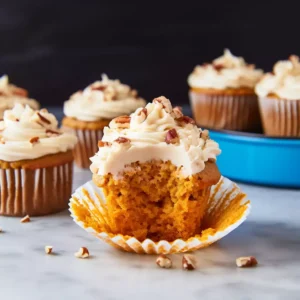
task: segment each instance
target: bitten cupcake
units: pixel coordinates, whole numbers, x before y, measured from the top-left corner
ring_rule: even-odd
[[[19,103],[11,110],[4,111],[4,119],[0,124],[0,188],[1,192],[0,197],[0,215],[16,216],[31,215],[44,215],[60,211],[68,207],[68,202],[72,187],[72,172],[73,156],[72,151],[78,139],[75,136],[61,132],[58,128],[58,123],[54,115],[50,114],[46,109],[35,111],[28,106],[25,107]]]
[[[186,239],[196,234],[200,229],[201,221],[208,203],[211,186],[217,183],[221,176],[215,163],[216,157],[220,152],[219,145],[208,137],[208,132],[198,129],[193,119],[183,115],[178,107],[173,108],[169,100],[164,97],[160,97],[155,99],[144,108],[139,108],[130,116],[118,117],[110,122],[109,127],[105,127],[103,139],[99,143],[99,150],[92,159],[91,169],[94,183],[99,187],[101,187],[106,198],[107,217],[112,233],[133,236],[141,241],[147,238],[157,241],[162,240],[172,241],[178,238]]]
[[[4,119],[3,118],[4,110],[13,108],[16,103],[20,103],[25,105],[29,105],[30,107],[34,109],[38,109],[39,108],[39,104],[36,100],[28,98],[28,94],[27,90],[24,89],[16,86],[10,83],[7,75],[3,75],[0,79],[0,120]]]
[[[78,138],[78,143],[74,150],[75,162],[79,167],[86,168],[90,167],[90,157],[94,155],[98,148],[97,143],[102,138],[103,132],[103,128],[108,125],[111,120],[115,117],[131,113],[146,104],[145,100],[139,97],[137,91],[122,83],[118,80],[111,80],[106,75],[102,75],[102,80],[94,82],[83,90],[77,92],[71,96],[70,100],[66,101],[64,105],[64,112],[66,116],[63,120],[63,126],[76,134]]]
[[[266,73],[256,87],[256,92],[259,97],[259,101],[260,109],[264,131],[266,135],[271,136],[300,137],[300,68],[299,57],[294,55],[289,58],[289,60],[276,62],[272,73]]]
[[[230,51],[226,49],[223,56],[216,59],[210,64],[204,64],[200,66],[196,66],[193,72],[188,78],[188,83],[190,87],[189,95],[195,119],[198,125],[214,129],[222,129],[242,131],[254,131],[260,129],[260,120],[257,97],[254,91],[255,86],[263,74],[262,70],[256,69],[254,65],[247,64],[243,58],[233,56]]]

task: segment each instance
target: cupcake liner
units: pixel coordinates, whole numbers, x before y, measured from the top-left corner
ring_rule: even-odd
[[[257,95],[237,95],[215,94],[202,93],[193,91],[189,91],[189,95],[195,120],[198,125],[201,126],[213,129],[222,129],[242,131],[255,131],[260,129],[260,119]]]
[[[180,239],[170,242],[163,240],[157,242],[147,239],[141,242],[131,236],[127,236],[119,234],[113,234],[107,221],[109,218],[106,208],[105,200],[100,188],[96,187],[92,181],[88,182],[77,189],[70,200],[70,210],[73,220],[81,227],[98,238],[118,249],[139,254],[163,254],[180,253],[190,251],[194,251],[201,248],[206,247],[222,238],[232,231],[245,221],[250,211],[250,202],[237,185],[226,178],[222,177],[218,183],[211,188],[211,192],[207,209],[204,215],[200,230],[200,233],[186,240]]]
[[[50,214],[66,209],[68,205],[69,196],[72,191],[73,162],[69,162],[64,164],[50,167],[35,169],[16,168],[0,169],[0,215],[15,216],[22,216],[27,215],[34,216]]]
[[[259,97],[259,103],[260,109],[264,131],[265,134],[269,136],[300,137],[300,100],[290,100],[273,98],[263,97]]]
[[[74,156],[75,162],[79,167],[84,168],[89,168],[90,164],[91,164],[90,159],[98,150],[98,141],[102,139],[103,134],[103,130],[101,129],[96,130],[84,129],[74,129],[74,132],[78,138],[78,142],[74,149]]]

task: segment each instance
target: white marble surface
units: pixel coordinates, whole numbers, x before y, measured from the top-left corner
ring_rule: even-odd
[[[181,271],[181,254],[172,256],[176,268],[170,270],[160,269],[155,264],[155,256],[130,254],[117,251],[89,235],[74,223],[67,212],[47,217],[33,218],[31,223],[21,224],[18,218],[0,217],[0,226],[4,231],[0,236],[0,299],[60,300],[75,299],[93,300],[134,299],[182,299],[186,300],[193,299],[300,299],[300,190],[286,190],[253,186],[241,184],[242,189],[248,193],[253,205],[252,213],[244,224],[217,244],[196,252],[199,268],[191,272]],[[251,269],[239,269],[235,267],[235,257],[254,254],[260,262],[259,266]],[[74,257],[74,253],[81,245],[89,248],[91,255],[89,259],[81,260]],[[76,170],[74,187],[90,179],[90,171],[80,172]],[[55,255],[47,256],[44,252],[44,245],[53,245]]]

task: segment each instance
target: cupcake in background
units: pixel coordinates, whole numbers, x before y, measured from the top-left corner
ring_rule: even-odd
[[[179,238],[187,239],[197,234],[204,214],[208,204],[211,186],[219,182],[220,176],[215,160],[220,151],[218,144],[209,138],[207,131],[203,131],[196,126],[194,120],[184,115],[178,107],[173,108],[169,100],[164,97],[160,97],[155,99],[144,108],[139,108],[130,116],[125,116],[114,119],[104,130],[103,140],[99,142],[99,150],[92,159],[91,169],[94,183],[101,188],[106,198],[107,214],[107,222],[113,233],[132,236],[141,241],[149,238],[155,241],[163,240],[172,241]]]
[[[4,113],[4,119],[0,123],[0,188],[1,192],[0,197],[0,215],[17,216],[32,215],[44,215],[57,212],[67,208],[69,197],[72,191],[73,163],[73,155],[72,151],[77,141],[75,136],[60,131],[56,118],[45,109],[35,111],[28,106],[24,106],[20,104],[16,104],[12,110],[6,110]]]
[[[263,71],[255,68],[253,64],[247,64],[242,57],[233,56],[230,51],[226,49],[223,56],[219,57],[209,64],[204,64],[200,66],[196,66],[192,74],[189,75],[188,82],[190,89],[189,94],[195,120],[198,125],[213,129],[222,129],[242,131],[257,131],[260,127],[260,118],[257,97],[254,90],[256,84],[263,75]]]
[[[264,131],[266,135],[271,136],[300,137],[300,65],[298,56],[292,55],[289,60],[277,62],[274,66],[273,72],[265,74],[261,81],[256,86],[256,92],[259,97],[259,101],[260,109]]]
[[[39,109],[39,104],[36,100],[28,98],[28,91],[22,88],[16,86],[10,83],[9,84],[9,79],[7,75],[3,75],[0,79],[0,120],[4,119],[3,118],[3,115],[5,110],[13,108],[16,103],[25,104],[23,105],[28,105],[33,109]]]
[[[64,103],[64,111],[65,117],[62,122],[64,128],[75,133],[79,141],[74,151],[75,161],[79,167],[86,168],[90,167],[90,157],[93,156],[98,149],[98,141],[101,140],[103,133],[103,128],[108,125],[113,118],[131,113],[140,107],[145,106],[146,102],[138,96],[137,91],[132,89],[127,85],[123,84],[118,80],[111,80],[106,75],[102,75],[102,80],[94,82],[82,91],[79,91],[72,95],[69,100]]]

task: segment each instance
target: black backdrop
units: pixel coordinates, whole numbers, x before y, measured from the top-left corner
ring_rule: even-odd
[[[44,106],[59,105],[74,91],[85,86],[98,78],[104,72],[113,78],[118,78],[138,89],[141,95],[148,100],[162,93],[178,104],[188,103],[186,78],[196,64],[210,60],[220,55],[225,47],[230,48],[234,54],[241,55],[248,61],[268,71],[276,60],[288,57],[291,53],[300,54],[299,30],[299,1],[216,1],[208,0],[161,2],[149,1],[104,1],[0,0],[0,74],[7,73],[13,82],[29,89],[31,96],[39,100]]]

